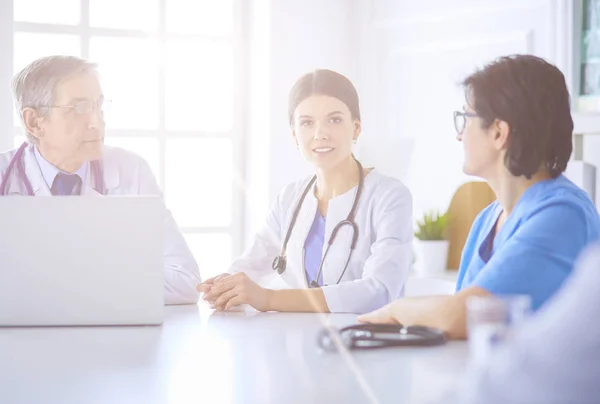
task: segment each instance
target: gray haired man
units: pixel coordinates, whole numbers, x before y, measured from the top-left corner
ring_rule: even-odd
[[[147,162],[133,153],[104,145],[105,126],[103,108],[106,104],[95,65],[77,57],[67,56],[50,56],[32,62],[14,77],[12,84],[16,105],[26,132],[27,140],[19,149],[0,154],[0,195],[27,195],[34,196],[95,194],[108,195],[161,195],[161,191]],[[197,265],[171,213],[164,207],[164,256],[165,300],[167,304],[197,303],[198,295],[195,287],[200,278]],[[97,169],[100,160],[102,164],[102,170]]]

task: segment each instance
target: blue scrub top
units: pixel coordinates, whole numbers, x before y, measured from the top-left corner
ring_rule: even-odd
[[[600,238],[600,220],[597,210],[586,193],[562,175],[554,179],[545,180],[535,184],[526,190],[494,239],[494,231],[497,220],[502,211],[501,205],[496,200],[478,215],[473,224],[463,250],[456,288],[457,292],[471,286],[478,286],[494,294],[500,295],[513,294],[526,294],[531,296],[533,309],[537,310],[548,298],[554,294],[571,272],[576,258],[586,245]]]
[[[321,263],[324,243],[325,228],[326,222],[325,218],[317,211],[311,228],[305,242],[305,269],[307,278],[309,285],[316,277]],[[317,282],[321,287],[323,284],[323,274],[322,271]]]

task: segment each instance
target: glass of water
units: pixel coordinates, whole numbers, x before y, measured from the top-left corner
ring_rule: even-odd
[[[505,340],[512,330],[519,326],[522,321],[528,317],[531,311],[531,297],[526,295],[508,295],[504,296],[470,297],[467,301],[467,324],[470,356],[472,361],[475,365],[486,362],[491,351]]]

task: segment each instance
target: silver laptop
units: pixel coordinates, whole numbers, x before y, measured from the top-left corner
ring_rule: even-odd
[[[129,325],[158,324],[162,322],[164,309],[163,240],[164,209],[160,197],[100,197],[96,196],[62,197],[37,197],[9,196],[0,198],[0,326],[111,325]]]

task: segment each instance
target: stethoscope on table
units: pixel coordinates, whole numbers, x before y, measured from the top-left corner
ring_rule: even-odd
[[[28,145],[25,141],[19,148],[9,163],[5,172],[1,183],[0,184],[0,196],[4,196],[7,195],[8,181],[11,171],[15,170],[16,175],[18,180],[22,182],[26,190],[27,196],[34,196],[34,192],[31,184],[25,173],[23,158],[24,152]],[[105,194],[105,190],[103,178],[103,172],[101,164],[99,160],[95,160],[90,163],[92,174],[94,181],[94,189],[103,196]]]
[[[355,159],[359,170],[360,177],[359,182],[352,207],[346,219],[338,223],[333,229],[328,241],[326,249],[320,264],[316,279],[309,282],[309,287],[314,288],[321,287],[318,283],[323,267],[325,260],[332,245],[340,229],[345,226],[350,226],[352,229],[352,240],[349,253],[345,265],[341,274],[336,283],[340,282],[346,271],[358,239],[358,227],[354,220],[357,207],[363,187],[364,181],[364,170],[360,162]],[[293,229],[304,200],[316,180],[315,174],[305,188],[298,202],[284,240],[280,254],[276,256],[272,264],[272,269],[277,271],[281,275],[286,269],[286,249]]]
[[[447,341],[443,331],[433,328],[421,326],[405,326],[398,324],[359,324],[342,328],[338,330],[329,328],[325,328],[318,333],[317,343],[323,350],[331,352],[336,351],[340,348],[354,350],[383,348],[387,347],[408,346],[429,346],[442,345]]]

